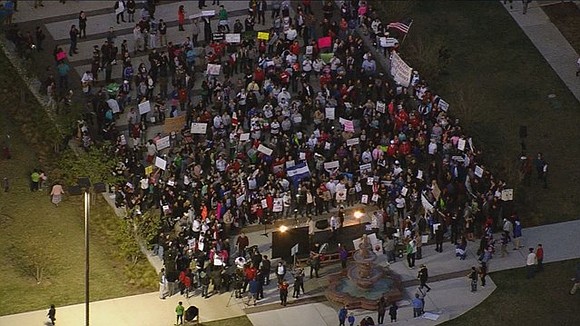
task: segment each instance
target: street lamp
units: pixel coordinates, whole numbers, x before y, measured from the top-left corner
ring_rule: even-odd
[[[91,192],[91,180],[87,177],[82,177],[77,179],[77,186],[73,186],[69,191],[71,195],[84,195],[84,216],[85,238],[85,325],[89,326],[89,273],[89,228]],[[94,193],[102,193],[106,191],[106,187],[104,183],[97,183],[93,185],[92,189]]]
[[[288,229],[288,227],[284,225],[282,225],[279,227],[279,231],[283,233],[287,231]]]
[[[361,211],[358,210],[353,213],[353,214],[356,220],[357,219],[359,222],[360,225],[362,222],[362,218],[364,215],[365,214]]]

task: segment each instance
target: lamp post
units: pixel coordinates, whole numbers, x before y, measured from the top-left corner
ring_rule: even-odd
[[[364,215],[365,214],[361,211],[358,210],[353,213],[353,214],[356,220],[357,219],[359,223],[360,225],[362,222],[362,218]]]
[[[94,193],[102,193],[106,191],[106,187],[104,183],[95,183],[91,188],[91,180],[87,177],[81,177],[83,178],[78,178],[76,186],[72,186],[69,190],[71,195],[84,195],[84,217],[85,239],[85,312],[85,325],[89,326],[89,303],[90,299],[89,280],[90,272],[89,247],[89,228],[90,214],[91,192],[92,189]]]

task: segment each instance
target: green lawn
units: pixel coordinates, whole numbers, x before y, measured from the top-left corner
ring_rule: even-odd
[[[498,288],[481,304],[459,317],[443,324],[447,326],[478,325],[512,325],[516,324],[527,325],[580,325],[580,317],[578,310],[580,303],[580,298],[578,294],[572,296],[568,294],[573,284],[570,280],[574,276],[576,265],[580,260],[576,259],[567,261],[552,263],[545,265],[545,271],[537,274],[535,278],[530,280],[526,280],[526,271],[522,268],[489,274]]]
[[[503,7],[499,1],[459,1],[447,2],[437,1],[383,2],[377,0],[384,21],[394,21],[409,17],[414,19],[411,29],[401,49],[402,57],[415,69],[429,74],[423,76],[450,105],[450,112],[458,117],[468,134],[473,135],[476,148],[483,149],[485,165],[491,168],[496,176],[506,180],[515,187],[516,207],[520,212],[525,226],[558,222],[577,218],[580,210],[580,200],[576,197],[580,192],[580,170],[575,167],[580,156],[577,123],[580,119],[580,105]],[[527,126],[528,134],[526,141],[527,153],[533,156],[542,151],[549,162],[549,190],[542,189],[539,182],[533,182],[531,187],[518,187],[518,161],[520,154],[519,126]],[[436,58],[442,49],[450,55],[447,65],[441,64]],[[549,94],[555,94],[555,99],[548,99]]]
[[[209,322],[205,322],[200,325],[204,326],[252,326],[252,324],[249,319],[245,316],[241,316],[239,317]]]
[[[10,192],[0,191],[0,293],[0,315],[10,314],[39,309],[45,309],[52,303],[58,306],[84,302],[84,229],[83,206],[81,198],[67,197],[57,209],[51,204],[47,187],[40,192],[30,192],[28,181],[31,170],[39,165],[33,144],[26,141],[9,112],[8,105],[24,112],[36,109],[28,104],[20,105],[19,80],[14,80],[14,71],[8,66],[4,57],[0,57],[0,145],[4,145],[8,139],[6,135],[11,135],[9,142],[13,156],[11,160],[0,159],[0,179],[9,178],[11,185]],[[119,220],[103,199],[98,197],[92,208],[91,249],[91,300],[105,299],[152,291],[153,287],[132,285],[125,272],[125,262],[116,256],[116,243],[110,230],[118,226]],[[141,278],[156,280],[154,271],[143,258],[139,264],[143,271]],[[36,267],[44,269],[40,283],[35,278]]]

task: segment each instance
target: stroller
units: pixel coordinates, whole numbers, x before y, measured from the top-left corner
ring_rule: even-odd
[[[193,322],[195,319],[196,321],[196,325],[199,325],[199,309],[195,306],[190,306],[185,312],[185,318],[186,322]]]

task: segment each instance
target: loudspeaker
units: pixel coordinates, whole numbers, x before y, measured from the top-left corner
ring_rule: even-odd
[[[527,136],[527,126],[520,126],[519,130],[519,134],[520,138],[526,138]]]
[[[323,230],[328,228],[329,227],[329,223],[328,220],[324,219],[323,220],[319,220],[315,222],[315,225],[318,230]]]
[[[68,186],[68,192],[70,195],[77,196],[82,194],[82,190],[80,186],[78,185]]]
[[[102,193],[106,192],[106,187],[105,183],[99,182],[100,183],[96,183],[93,185],[93,189],[95,193]]]

